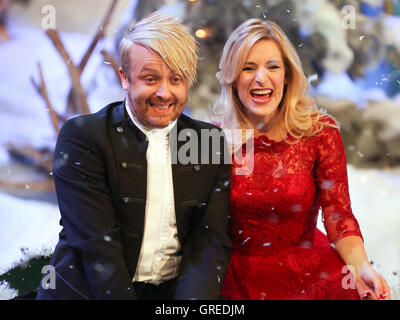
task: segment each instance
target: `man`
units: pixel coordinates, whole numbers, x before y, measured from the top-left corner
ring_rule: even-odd
[[[72,119],[64,125],[59,135],[54,155],[53,170],[63,229],[51,261],[56,271],[55,285],[39,288],[38,299],[218,299],[231,253],[231,242],[228,236],[230,166],[222,159],[218,164],[188,163],[181,163],[183,141],[175,140],[183,132],[193,132],[202,140],[201,130],[217,130],[212,125],[191,119],[183,114],[189,90],[195,79],[197,59],[195,42],[185,27],[176,20],[154,13],[128,29],[120,44],[122,85],[126,93],[126,101],[113,103],[96,113]],[[203,140],[196,145],[195,154],[208,153],[212,159],[211,145],[205,150],[200,150]],[[219,153],[221,160],[227,153],[223,143]]]

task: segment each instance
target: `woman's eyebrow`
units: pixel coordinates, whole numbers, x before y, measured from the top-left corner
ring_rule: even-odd
[[[271,59],[267,61],[266,64],[271,64],[276,63],[280,64],[281,62],[280,60],[276,59]],[[246,63],[245,61],[245,65],[257,65],[257,63],[251,61],[247,61]]]
[[[271,64],[275,63],[280,64],[281,62],[281,61],[277,59],[271,59],[266,63]]]

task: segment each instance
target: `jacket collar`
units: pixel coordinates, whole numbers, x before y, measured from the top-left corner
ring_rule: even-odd
[[[110,124],[113,128],[122,127],[125,131],[125,129],[130,128],[136,135],[139,141],[146,141],[146,135],[134,124],[125,107],[125,99],[122,101],[116,102],[110,105],[111,109],[110,111],[111,115],[110,120]],[[177,130],[177,134],[184,129],[191,128],[190,122],[192,119],[182,113],[176,121]],[[175,124],[170,128],[172,129]]]

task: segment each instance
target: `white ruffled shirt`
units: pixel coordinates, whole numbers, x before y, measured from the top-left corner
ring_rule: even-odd
[[[174,205],[174,197],[172,171],[169,139],[168,134],[176,124],[177,120],[171,123],[168,127],[160,129],[148,129],[143,126],[133,114],[129,106],[128,98],[126,101],[125,106],[129,116],[133,122],[146,136],[149,142],[146,155],[147,159],[147,197],[146,201],[144,235],[136,272],[132,281],[146,282],[157,285],[164,281],[176,278],[179,272],[179,267],[182,257],[177,255],[181,248],[178,238]]]

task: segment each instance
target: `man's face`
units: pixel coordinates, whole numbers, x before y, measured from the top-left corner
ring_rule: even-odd
[[[132,111],[142,125],[150,129],[159,128],[164,128],[179,117],[185,106],[187,99],[189,87],[188,81],[169,68],[162,58],[154,51],[144,46],[138,44],[134,44],[129,51],[129,70],[127,74],[120,68],[120,75],[123,89],[127,91],[127,98]]]

